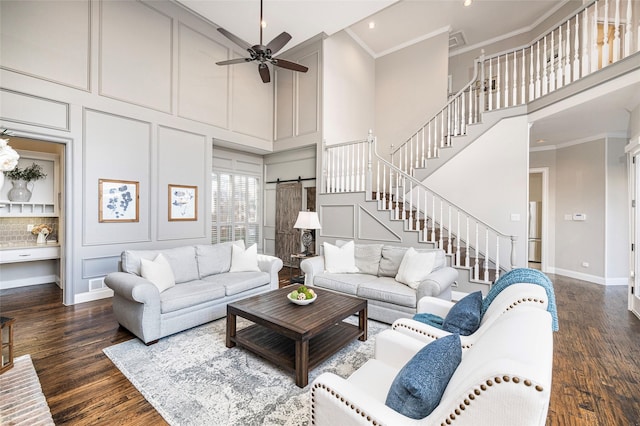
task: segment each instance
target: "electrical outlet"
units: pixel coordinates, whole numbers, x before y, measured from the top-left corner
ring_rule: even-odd
[[[27,231],[30,232],[31,232],[34,227],[34,225],[32,224],[28,224],[27,227]]]

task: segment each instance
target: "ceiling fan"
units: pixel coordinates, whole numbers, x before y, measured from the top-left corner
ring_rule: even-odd
[[[286,32],[283,32],[266,45],[263,45],[263,0],[260,0],[260,43],[252,46],[247,42],[221,27],[217,30],[237,45],[248,51],[250,57],[246,58],[240,58],[222,61],[215,63],[218,65],[229,65],[247,62],[258,61],[258,71],[263,83],[270,83],[270,72],[267,63],[270,63],[275,66],[299,72],[307,72],[308,68],[297,63],[273,57],[280,50],[292,39],[291,35]]]

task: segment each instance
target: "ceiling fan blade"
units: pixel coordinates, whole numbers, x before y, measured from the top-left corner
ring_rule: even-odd
[[[305,72],[309,71],[307,67],[293,62],[282,59],[277,59],[275,58],[271,60],[272,65],[279,67],[305,73]]]
[[[245,41],[228,31],[221,27],[217,28],[217,30],[226,37],[233,42],[239,46],[246,50],[251,50],[252,45]]]
[[[270,42],[266,45],[267,50],[271,50],[271,54],[275,54],[291,40],[292,36],[286,32],[283,32],[275,38]]]
[[[217,62],[215,63],[218,65],[230,65],[242,63],[247,62],[254,60],[250,58],[237,58],[235,59],[228,60]]]
[[[258,70],[263,83],[269,83],[270,81],[270,74],[268,66],[264,63],[260,63],[258,67]]]

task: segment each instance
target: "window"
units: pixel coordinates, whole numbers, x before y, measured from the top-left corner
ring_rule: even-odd
[[[260,207],[259,203],[260,185],[258,177],[228,173],[212,172],[212,243],[240,240],[244,240],[247,246],[258,243],[260,238]]]

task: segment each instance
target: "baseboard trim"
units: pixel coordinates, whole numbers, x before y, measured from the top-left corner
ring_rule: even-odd
[[[57,275],[51,274],[53,275],[45,275],[26,278],[13,280],[4,281],[0,281],[0,290],[3,290],[21,287],[44,284],[53,283],[59,283],[60,279]]]
[[[600,276],[596,276],[573,271],[560,268],[549,268],[548,272],[560,275],[593,283],[605,286],[611,286],[628,285],[628,277],[612,278],[605,278]]]
[[[107,298],[113,297],[113,290],[108,288],[101,289],[88,292],[81,293],[74,295],[74,304],[83,303],[102,299]]]

